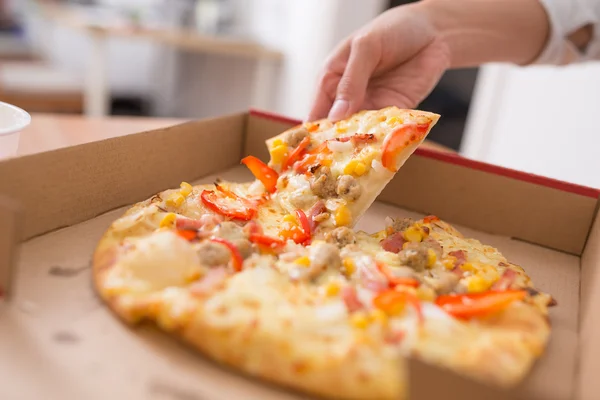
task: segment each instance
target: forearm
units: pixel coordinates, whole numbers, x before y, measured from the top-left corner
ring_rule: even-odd
[[[525,65],[535,60],[542,51],[548,39],[550,30],[548,17],[543,7],[538,0],[423,0],[419,5],[428,14],[440,37],[448,47],[451,59],[451,68],[469,67],[488,62],[506,62]]]

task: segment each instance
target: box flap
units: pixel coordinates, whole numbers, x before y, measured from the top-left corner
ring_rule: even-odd
[[[29,238],[62,227],[69,226],[120,206],[137,202],[165,189],[178,186],[182,180],[196,178],[239,163],[241,153],[246,114],[236,114],[230,116],[191,122],[172,127],[85,144],[63,149],[7,160],[0,162],[0,192],[22,205],[26,211],[21,238]],[[150,164],[153,173],[147,173]]]
[[[12,292],[12,284],[13,272],[16,267],[18,247],[17,246],[20,235],[20,225],[18,222],[22,213],[21,208],[14,202],[3,196],[0,196],[0,221],[3,221],[0,225],[0,299],[10,300]]]
[[[596,398],[600,392],[600,382],[598,375],[600,368],[600,340],[598,340],[600,331],[600,213],[597,213],[581,262],[581,279],[580,332],[580,355],[578,387],[579,391],[577,399],[591,399]]]

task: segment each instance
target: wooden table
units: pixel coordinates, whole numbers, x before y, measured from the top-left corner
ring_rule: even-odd
[[[173,119],[142,117],[115,117],[93,118],[76,115],[32,114],[32,123],[21,132],[18,155],[24,155],[36,153],[119,136],[176,125],[188,121],[184,119]],[[427,141],[422,146],[428,148],[451,152],[455,151],[433,142]]]

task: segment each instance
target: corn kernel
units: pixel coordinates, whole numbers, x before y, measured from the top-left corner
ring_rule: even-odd
[[[340,121],[336,123],[336,131],[339,133],[343,133],[347,131],[347,126],[345,122],[344,121]]]
[[[323,159],[319,161],[320,165],[330,167],[332,164],[332,160],[330,159]]]
[[[295,216],[292,214],[288,214],[284,216],[284,222],[287,222],[295,225],[297,224],[297,220]]]
[[[277,164],[281,164],[284,160],[288,150],[287,146],[284,144],[280,144],[275,146],[270,150],[271,159],[273,163]]]
[[[417,288],[416,294],[419,299],[425,301],[432,301],[435,299],[436,295],[434,290],[431,287],[422,285]]]
[[[346,276],[349,276],[353,274],[356,268],[354,262],[350,257],[347,257],[343,259],[343,263],[344,271]]]
[[[344,168],[343,172],[345,173],[343,174],[351,175],[353,174],[358,163],[358,160],[354,159],[353,159],[348,162],[348,163]]]
[[[278,138],[277,138],[273,140],[272,145],[273,147],[278,146],[283,144],[283,143],[282,139]]]
[[[192,193],[193,189],[192,185],[186,182],[182,182],[180,185],[180,192],[182,195],[186,197]]]
[[[372,321],[376,323],[381,323],[379,324],[386,325],[388,322],[388,318],[386,314],[382,310],[378,309],[373,309],[370,316]]]
[[[428,253],[427,263],[428,267],[432,267],[435,263],[437,260],[437,256],[434,250],[430,248],[429,248],[427,253]]]
[[[477,270],[477,269],[472,263],[466,262],[463,264],[462,264],[460,268],[464,271],[476,272]]]
[[[344,205],[340,205],[335,213],[335,218],[336,226],[344,226],[348,225],[351,221],[351,214],[349,208]]]
[[[403,122],[403,121],[400,117],[396,116],[393,116],[387,120],[387,124],[391,126],[391,125],[402,124]]]
[[[364,329],[368,326],[369,322],[368,318],[367,317],[364,312],[356,312],[350,317],[350,321],[353,326],[357,328]]]
[[[358,162],[355,167],[354,170],[354,175],[359,176],[360,176],[364,175],[367,171],[367,166],[362,162]]]
[[[297,264],[308,267],[310,264],[310,260],[308,256],[302,256],[295,260],[294,263]]]
[[[163,228],[169,228],[174,226],[176,218],[176,214],[174,213],[167,213],[163,218],[160,223],[160,227]]]
[[[199,279],[202,275],[201,271],[199,270],[193,270],[195,271],[190,271],[184,278],[187,283],[190,283],[195,281]]]
[[[443,259],[442,263],[446,269],[450,270],[454,268],[456,264],[457,260],[454,256],[448,256],[447,258]]]
[[[423,232],[419,227],[413,226],[409,226],[404,232],[404,238],[410,242],[415,242],[417,243],[422,241],[424,237]]]
[[[336,282],[330,282],[325,285],[325,294],[330,297],[335,296],[340,292],[340,287],[338,283]]]
[[[489,282],[482,277],[477,275],[466,278],[466,284],[468,292],[472,293],[475,292],[482,292],[486,290],[491,286],[491,282]]]
[[[176,192],[174,193],[173,193],[167,198],[166,203],[167,206],[176,207],[178,207],[182,205],[185,200],[185,197],[180,193]]]

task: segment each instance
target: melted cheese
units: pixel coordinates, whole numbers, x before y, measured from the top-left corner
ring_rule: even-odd
[[[170,286],[177,286],[186,284],[186,279],[200,271],[200,263],[196,252],[186,240],[169,231],[158,231],[153,234],[133,241],[134,248],[128,251],[121,259],[119,264],[129,279],[135,282],[138,290],[144,289],[148,291],[164,289]]]

